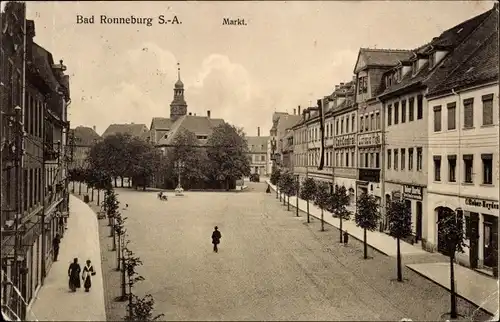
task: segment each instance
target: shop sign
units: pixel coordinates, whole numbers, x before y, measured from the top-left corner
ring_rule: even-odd
[[[365,169],[361,168],[360,170],[359,168],[359,180],[363,181],[372,182],[380,182],[380,170],[378,169]]]
[[[423,200],[423,188],[421,187],[409,185],[404,185],[403,188],[403,198],[406,199]]]
[[[498,202],[481,200],[477,199],[470,198],[466,198],[465,200],[465,204],[469,206],[479,207],[481,208],[485,208],[489,210],[499,210],[499,206]]]
[[[381,134],[379,133],[369,133],[367,134],[362,134],[358,135],[358,146],[362,147],[363,146],[371,146],[380,145],[381,143]]]
[[[351,146],[355,145],[355,139],[354,135],[350,134],[352,135],[347,135],[335,138],[335,147],[338,147]]]

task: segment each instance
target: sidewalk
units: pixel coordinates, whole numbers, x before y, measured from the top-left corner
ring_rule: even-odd
[[[499,308],[498,296],[499,294],[498,285],[498,281],[492,278],[476,272],[460,265],[455,264],[456,293],[460,296],[468,300],[493,315],[497,313]],[[423,264],[411,264],[406,266],[410,269],[445,288],[450,290],[450,263],[425,263]]]
[[[395,239],[387,234],[376,231],[373,232],[367,231],[367,242],[371,247],[388,256],[397,257],[397,245]],[[353,219],[348,221],[343,220],[342,227],[345,232],[346,229],[349,235],[359,240],[363,241],[363,229],[357,227]],[[425,254],[428,253],[419,247],[410,244],[403,241],[400,242],[401,249],[401,255],[406,255]],[[341,227],[339,218],[334,218],[330,212],[324,210],[324,221],[329,224],[337,228]],[[311,202],[309,204],[310,215],[319,219],[321,218],[321,210]],[[307,202],[299,198],[299,210],[306,212],[307,210]],[[290,206],[296,207],[296,197],[290,197]],[[269,182],[271,181],[267,180],[266,181],[275,192],[277,188]]]
[[[459,296],[475,304],[491,314],[497,313],[499,308],[498,301],[498,281],[494,279],[459,265],[455,265],[455,274],[457,293]],[[450,288],[449,275],[450,267],[448,262],[441,262],[437,263],[431,263],[409,264],[405,266],[428,279],[449,290]],[[397,256],[396,249],[396,242],[392,237],[377,231],[372,232],[367,232],[367,242],[370,246],[387,255],[393,257]],[[363,230],[355,225],[355,221],[343,221],[343,229],[348,231],[349,235],[363,241]],[[404,259],[406,255],[423,254],[430,254],[419,248],[402,241],[401,242],[401,253]],[[324,210],[324,221],[339,229],[339,220],[335,218],[328,212]],[[311,202],[309,207],[311,216],[321,219],[321,211],[315,206]],[[299,198],[299,209],[305,212],[307,209],[307,203]],[[290,197],[290,205],[295,207],[296,203],[296,197]],[[277,188],[268,181],[266,181],[275,192]]]
[[[53,263],[42,287],[39,292],[31,309],[27,314],[27,320],[34,321],[105,321],[106,319],[100,249],[98,227],[98,222],[95,214],[87,205],[77,198],[70,194],[70,215],[68,219],[68,228],[61,242],[59,257],[57,262]],[[89,293],[84,292],[83,288],[77,289],[76,293],[69,292],[67,268],[76,256],[79,260],[82,270],[86,260],[90,259],[97,273],[92,280],[92,287]]]

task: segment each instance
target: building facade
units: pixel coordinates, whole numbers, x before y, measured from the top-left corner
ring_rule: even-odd
[[[427,161],[431,169],[428,178],[428,202],[426,211],[428,215],[427,225],[428,243],[440,252],[447,253],[441,237],[438,222],[445,214],[446,208],[464,216],[466,244],[463,254],[457,254],[458,261],[472,268],[483,268],[498,276],[498,242],[499,190],[499,140],[498,37],[498,20],[492,15],[486,19],[482,25],[464,45],[473,44],[476,49],[473,55],[456,65],[454,71],[447,76],[445,80],[432,87],[427,95],[431,116],[428,121],[429,151]],[[474,77],[469,76],[471,72],[475,73]]]
[[[255,173],[261,175],[268,175],[267,169],[268,161],[268,148],[269,136],[260,136],[260,127],[257,130],[257,136],[245,136],[248,144],[248,156],[250,161],[250,165],[251,173]]]

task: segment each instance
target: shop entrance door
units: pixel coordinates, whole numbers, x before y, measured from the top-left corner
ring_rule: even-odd
[[[467,227],[467,221],[469,221],[470,228],[466,227],[467,229],[467,234],[469,238],[470,242],[470,248],[469,252],[470,258],[470,265],[473,269],[478,267],[479,240],[479,215],[476,213],[470,213],[469,220],[466,216],[466,225]]]
[[[496,257],[494,253],[494,229],[493,224],[494,226],[493,220],[488,220],[490,216],[484,216],[483,233],[483,246],[484,244],[483,250],[484,266],[491,267],[495,266]]]

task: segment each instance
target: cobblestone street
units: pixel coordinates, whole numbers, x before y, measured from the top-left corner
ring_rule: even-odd
[[[145,264],[138,271],[147,279],[137,285],[136,294],[152,293],[156,301],[155,312],[164,313],[166,320],[396,320],[407,317],[416,320],[443,320],[442,315],[449,311],[449,292],[409,270],[404,270],[405,283],[395,282],[395,260],[370,249],[373,259],[362,260],[362,244],[352,238],[347,248],[338,244],[338,230],[326,225],[327,231],[320,233],[320,222],[315,219],[308,225],[302,212],[299,218],[276,200],[274,194],[265,194],[258,188],[240,193],[225,193],[187,192],[183,198],[170,195],[167,202],[158,201],[155,192],[144,192],[117,188],[121,204],[129,204],[128,210],[122,212],[127,218],[127,227],[132,249]],[[107,319],[121,319],[125,312],[125,304],[114,302],[114,298],[120,294],[118,273],[114,271],[114,253],[106,250],[111,245],[105,221],[101,221],[101,246],[103,250],[102,263],[106,289]],[[475,320],[485,320],[491,317],[459,298],[459,313]],[[212,253],[210,235],[216,224],[222,232],[220,253]],[[424,259],[421,255],[403,259],[413,263],[433,261],[431,254]]]

